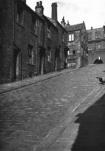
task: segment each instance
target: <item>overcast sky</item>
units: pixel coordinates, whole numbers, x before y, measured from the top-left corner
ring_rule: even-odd
[[[103,26],[104,24],[105,26],[105,0],[42,0],[42,1],[44,8],[44,15],[51,17],[51,6],[52,2],[57,2],[58,6],[58,21],[61,22],[63,16],[64,16],[66,21],[70,21],[69,22],[71,25],[80,23],[84,21],[86,25],[86,28],[89,29],[90,29],[92,25],[93,28],[98,28]],[[39,0],[27,0],[27,4],[33,9],[35,8],[36,2],[41,1]]]

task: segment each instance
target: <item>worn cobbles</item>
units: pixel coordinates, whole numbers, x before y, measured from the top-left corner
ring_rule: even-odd
[[[0,96],[0,147],[0,151],[32,151],[36,144],[38,146],[43,139],[49,132],[52,129],[59,124],[59,123],[63,118],[66,112],[69,108],[74,109],[75,105],[82,101],[82,99],[94,89],[98,86],[98,84],[95,78],[96,75],[102,74],[103,69],[104,71],[104,66],[100,66],[101,68],[97,66],[91,66],[93,67],[89,67],[78,70],[72,72],[66,72],[60,76],[58,76],[48,80],[40,82],[38,85],[29,85],[29,86],[10,91],[6,93],[2,93]]]

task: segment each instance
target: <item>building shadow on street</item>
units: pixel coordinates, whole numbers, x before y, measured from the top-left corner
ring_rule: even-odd
[[[105,94],[104,96],[99,99],[101,100],[99,100],[85,111],[86,112],[77,115],[77,118],[75,122],[79,124],[79,128],[77,137],[72,147],[71,151],[105,151]]]

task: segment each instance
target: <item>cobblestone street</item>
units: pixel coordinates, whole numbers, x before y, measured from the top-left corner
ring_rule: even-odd
[[[0,134],[1,144],[0,151],[33,151],[40,150],[47,145],[48,150],[50,151],[49,147],[65,129],[65,124],[67,128],[67,123],[71,122],[72,116],[82,110],[81,109],[77,110],[79,109],[82,103],[83,109],[84,111],[87,107],[92,105],[98,97],[100,93],[100,91],[104,89],[104,86],[100,85],[96,77],[104,75],[105,65],[92,65],[94,66],[89,66],[81,69],[72,71],[66,70],[62,72],[57,76],[53,76],[52,78],[37,82],[35,84],[33,79],[33,84],[23,86],[23,87],[6,92],[5,90],[6,84],[4,88],[2,84],[0,87],[1,92],[0,97],[1,104],[0,102]],[[76,136],[76,131],[67,133],[71,137],[68,137],[70,142],[68,150],[66,151],[70,150],[70,144],[72,144]],[[51,148],[51,151],[59,150],[59,146],[58,148]],[[95,96],[94,100],[90,102],[88,98],[94,97]],[[69,131],[75,125],[70,124],[72,125],[68,127]],[[64,147],[58,151],[65,151]],[[69,116],[69,120],[65,121]],[[60,142],[59,139],[59,137],[58,142]]]

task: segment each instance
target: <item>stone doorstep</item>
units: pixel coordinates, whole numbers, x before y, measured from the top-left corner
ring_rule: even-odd
[[[99,87],[99,88],[95,90],[97,91],[92,91],[94,92],[89,95],[87,95],[89,96],[84,98],[86,99],[82,102],[81,103],[76,110],[72,111],[69,109],[68,110],[65,116],[61,122],[60,120],[60,124],[51,130],[50,131],[44,138],[40,143],[39,145],[33,147],[33,151],[40,151],[44,150],[43,151],[55,142],[60,135],[61,134],[63,133],[67,126],[67,125],[71,123],[74,119],[72,119],[77,113],[79,111],[77,111],[81,105],[83,105],[86,101],[90,101],[91,99],[91,103],[93,103],[101,98],[105,93],[105,87]],[[68,116],[68,114],[70,114],[71,112],[71,116]],[[95,98],[95,94],[97,95]],[[97,94],[98,92],[98,96]]]

